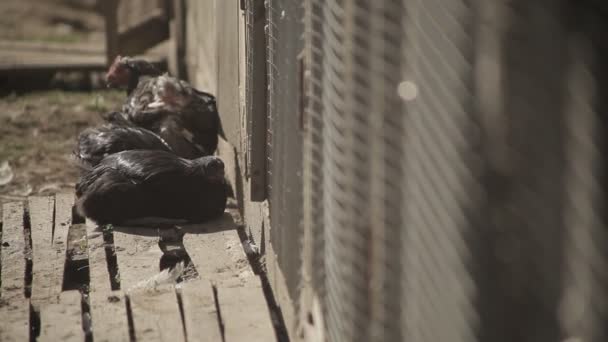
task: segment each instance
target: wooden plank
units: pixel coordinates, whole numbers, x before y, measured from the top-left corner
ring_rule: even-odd
[[[129,331],[125,298],[121,291],[112,291],[108,264],[106,259],[105,244],[102,232],[97,229],[95,224],[87,224],[87,231],[89,264],[90,286],[89,298],[91,311],[93,334],[94,341],[111,342],[123,342],[129,341]]]
[[[120,276],[120,286],[123,291],[128,291],[135,286],[144,281],[153,277],[159,273],[159,263],[162,253],[158,245],[159,238],[156,234],[156,230],[151,228],[130,228],[123,231],[117,231],[118,227],[113,231]]]
[[[170,25],[170,39],[172,46],[168,58],[169,72],[173,75],[182,79],[187,79],[187,72],[185,55],[186,53],[186,17],[185,8],[186,10],[185,0],[174,0],[172,9],[173,15]]]
[[[222,218],[203,224],[183,227],[186,234],[183,239],[185,248],[201,277],[208,280],[217,285],[240,286],[246,282],[248,278],[255,277],[244,252],[237,231],[237,226],[238,214],[235,209],[230,209]]]
[[[55,195],[55,206],[54,223],[52,243],[59,261],[66,257],[66,250],[68,242],[68,233],[72,222],[73,206],[75,201],[75,197],[73,193],[60,193]],[[63,275],[63,270],[64,264],[58,261],[55,265],[55,273]]]
[[[120,291],[114,291],[110,293],[100,293],[90,296],[91,309],[92,327],[94,341],[109,342],[125,342],[130,341],[128,320],[125,295]]]
[[[152,342],[159,341],[176,342],[185,341],[184,332],[176,294],[173,286],[169,286],[152,291],[144,291],[133,293],[129,295],[131,311],[136,341],[148,341]]]
[[[261,286],[260,278],[254,274],[242,246],[237,230],[236,222],[240,220],[236,209],[232,209],[221,219],[195,227],[185,228],[184,245],[201,277],[210,281],[217,286],[221,317],[225,331],[226,341],[272,341],[275,337],[269,311]]]
[[[258,342],[264,342],[276,340],[274,329],[271,321],[270,314],[261,286],[260,278],[256,277],[248,280],[246,286],[240,287],[218,287],[217,290],[218,301],[224,327],[225,342],[243,341]]]
[[[22,41],[4,40],[0,39],[0,51],[4,53],[9,50],[16,51],[20,51],[24,52],[27,51],[51,53],[66,53],[84,55],[103,55],[104,51],[103,46],[101,46],[97,43],[86,42],[80,43],[60,43],[52,42]]]
[[[76,290],[64,292],[60,294],[58,303],[47,304],[42,306],[40,311],[41,331],[37,341],[44,342],[66,341],[64,342],[76,341],[80,342],[84,341],[85,336],[82,324],[81,301],[81,296],[80,292]]]
[[[61,294],[65,261],[65,249],[63,255],[59,254],[53,244],[52,238],[53,234],[54,206],[55,202],[53,197],[47,196],[29,197],[29,210],[31,226],[32,247],[33,261],[33,274],[31,303],[35,308],[44,303],[57,302],[60,292]]]
[[[103,54],[95,55],[91,55],[75,54],[67,52],[54,52],[34,51],[12,50],[3,50],[0,54],[0,71],[4,72],[8,72],[16,68],[22,71],[33,70],[52,70],[57,69],[57,71],[82,70],[105,70],[105,60]]]
[[[184,283],[179,290],[181,295],[184,318],[184,322],[186,330],[186,336],[188,341],[222,341],[220,328],[220,324],[212,287],[208,281],[196,280],[190,282]]]
[[[29,304],[24,294],[25,276],[25,245],[23,219],[24,211],[23,203],[19,202],[4,203],[2,213],[2,233],[0,237],[0,250],[2,277],[0,293],[0,318],[0,341],[27,341],[29,337]]]

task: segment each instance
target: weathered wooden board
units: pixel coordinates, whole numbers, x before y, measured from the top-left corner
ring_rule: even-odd
[[[247,278],[254,277],[237,232],[236,227],[235,219],[238,220],[238,213],[234,217],[226,212],[222,218],[203,224],[185,228],[184,245],[202,279],[208,280],[215,284],[220,285],[238,286],[245,283]],[[230,209],[229,212],[235,213],[236,209]]]
[[[29,302],[25,297],[24,290],[26,265],[24,252],[25,245],[23,219],[24,211],[23,203],[19,202],[3,204],[3,225],[0,241],[2,246],[0,251],[2,276],[0,294],[0,337],[0,341],[27,341],[29,337]]]
[[[153,342],[157,341],[172,342],[176,342],[185,341],[185,337],[175,290],[173,286],[169,286],[150,291],[140,291],[132,293],[129,296],[136,341],[148,341]]]
[[[102,232],[96,229],[97,226],[88,224],[87,228],[90,286],[90,291],[89,295],[92,321],[93,337],[94,341],[111,342],[124,342],[129,341],[129,335],[126,302],[122,291],[112,291],[111,284],[110,275],[106,258],[105,245]]]
[[[92,328],[94,341],[109,342],[125,342],[129,341],[129,330],[125,295],[120,291],[114,291],[110,293],[96,293],[90,296],[90,303],[92,323]]]
[[[37,309],[40,304],[52,302],[57,302],[59,294],[61,293],[65,261],[65,243],[62,247],[64,252],[63,255],[59,254],[53,243],[53,229],[55,202],[54,198],[49,196],[42,197],[29,197],[29,209],[31,228],[33,267],[32,293],[31,300],[32,305]]]
[[[271,321],[269,309],[262,291],[260,279],[256,277],[249,279],[243,287],[217,287],[217,293],[218,301],[224,327],[225,342],[248,341],[257,341],[262,342],[276,340],[274,329]]]
[[[221,318],[224,325],[226,341],[271,341],[276,338],[259,277],[253,273],[239,237],[235,221],[239,221],[237,210],[231,209],[222,219],[206,223],[197,229],[200,234],[194,234],[195,229],[189,229],[184,237],[184,244],[201,278],[211,281],[217,288]]]
[[[72,221],[72,216],[73,212],[72,210],[75,200],[74,194],[70,193],[60,193],[55,195],[55,205],[54,220],[53,239],[52,237],[53,246],[57,254],[57,258],[60,259],[65,258],[68,239],[68,234]],[[60,269],[56,268],[55,271],[59,274],[63,275],[63,264],[58,262],[54,266],[62,268]]]
[[[42,342],[47,342],[63,341],[67,342],[74,341],[83,342],[85,337],[82,324],[81,299],[80,291],[75,290],[64,292],[60,294],[58,303],[42,304],[40,313],[41,327],[41,331],[37,341]]]
[[[188,341],[222,341],[220,328],[219,315],[217,311],[212,286],[208,281],[197,280],[189,282],[183,284],[179,290],[181,295],[184,315],[184,322]]]
[[[155,276],[160,272],[159,264],[162,253],[158,245],[159,239],[153,228],[130,228],[120,232],[116,230],[113,232],[120,275],[120,284],[121,290],[128,292],[130,289]]]

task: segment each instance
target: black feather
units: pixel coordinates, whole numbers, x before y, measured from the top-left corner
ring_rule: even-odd
[[[221,216],[225,209],[229,188],[223,176],[224,166],[219,158],[211,156],[188,160],[163,151],[154,151],[135,150],[116,153],[105,158],[89,172],[83,175],[77,185],[77,206],[80,212],[100,224],[109,223],[119,223],[132,219],[151,216],[175,219],[185,219],[192,222],[200,222]]]
[[[122,151],[139,149],[144,150],[160,150],[169,152],[173,152],[170,146],[156,134],[143,128],[131,126],[108,124],[94,128],[89,128],[80,133],[78,140],[76,149],[74,153],[77,158],[82,164],[94,166],[98,164],[102,159],[111,154]]]

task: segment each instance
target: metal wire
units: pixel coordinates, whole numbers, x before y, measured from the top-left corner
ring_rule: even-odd
[[[467,1],[457,0],[410,1],[406,7],[408,25],[406,31],[409,44],[405,58],[408,62],[405,82],[411,82],[417,90],[417,95],[408,105],[408,114],[405,126],[407,139],[404,161],[407,175],[404,190],[404,217],[406,230],[402,241],[404,254],[403,323],[403,341],[475,341],[478,319],[475,307],[476,288],[471,266],[473,262],[471,238],[479,228],[479,204],[482,200],[480,140],[480,124],[472,105],[473,59],[472,31],[474,23],[473,10]]]

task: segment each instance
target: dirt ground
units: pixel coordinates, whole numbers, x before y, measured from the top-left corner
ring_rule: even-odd
[[[60,42],[64,43],[88,41],[103,43],[103,18],[95,12],[95,0],[1,0],[0,5],[0,40],[36,41],[45,42]]]
[[[47,194],[66,189],[73,189],[78,173],[76,166],[72,163],[71,154],[74,148],[78,133],[87,127],[101,123],[100,113],[118,107],[124,96],[123,92],[109,91],[85,92],[46,91],[0,98],[0,200],[5,201],[19,199],[35,194]]]
[[[12,94],[0,98],[0,202],[24,199],[27,195],[50,194],[58,191],[74,189],[78,171],[70,159],[78,133],[87,127],[101,123],[100,113],[117,108],[124,99],[124,93],[115,91],[99,90],[87,92],[83,91],[64,91],[50,90]],[[43,41],[68,43],[85,41],[103,43],[103,19],[94,12],[95,0],[1,0],[0,5],[0,40]]]

